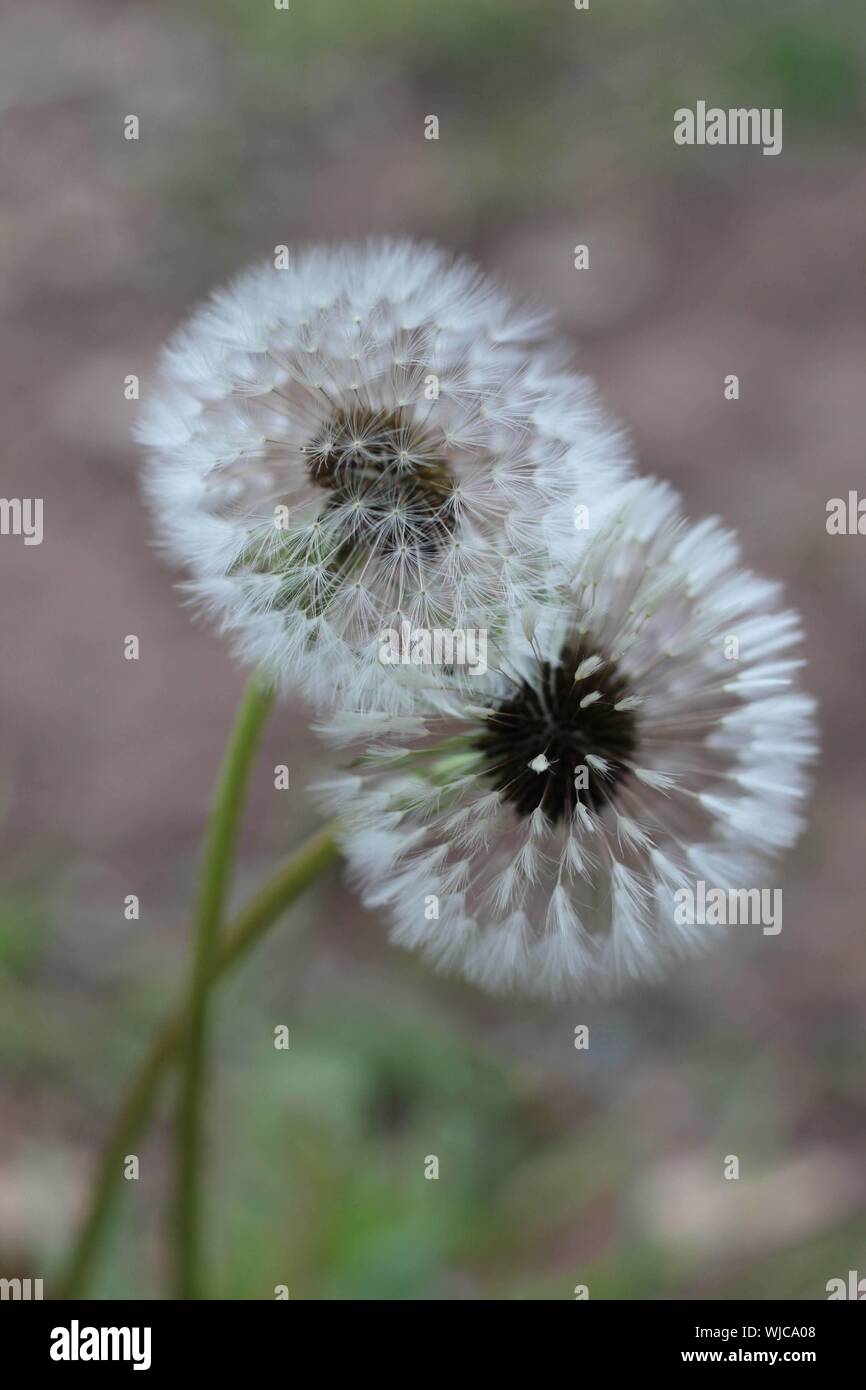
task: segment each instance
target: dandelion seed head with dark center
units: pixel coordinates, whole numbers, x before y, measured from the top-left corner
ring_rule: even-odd
[[[578,802],[597,812],[616,797],[616,790],[629,774],[629,764],[637,749],[637,721],[633,710],[614,707],[629,696],[628,684],[613,661],[605,659],[596,670],[575,680],[577,668],[597,654],[589,644],[582,642],[563,651],[559,665],[541,662],[534,683],[522,681],[515,694],[500,702],[487,718],[486,729],[474,745],[485,757],[485,774],[520,816],[528,817],[539,807],[554,825],[572,815]],[[606,776],[589,770],[586,788],[576,785],[576,769],[587,766],[587,755],[602,758],[609,764]],[[541,772],[529,765],[540,758],[548,765]],[[597,693],[598,697],[582,707],[582,701]]]
[[[306,449],[310,481],[331,493],[323,514],[338,514],[346,523],[345,543],[392,553],[408,547],[423,555],[432,555],[444,546],[455,527],[453,503],[456,480],[432,433],[415,424],[402,409],[376,411],[360,407],[338,412]]]

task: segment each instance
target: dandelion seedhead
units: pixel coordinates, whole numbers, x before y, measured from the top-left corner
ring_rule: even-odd
[[[324,731],[338,742],[364,735],[364,748],[349,770],[322,785],[323,797],[343,816],[343,845],[368,905],[385,909],[393,921],[393,940],[490,989],[558,996],[589,989],[606,991],[660,971],[671,957],[702,950],[716,933],[711,926],[678,922],[673,894],[699,880],[724,890],[756,886],[764,869],[799,834],[807,765],[815,752],[813,701],[795,688],[799,618],[779,605],[779,586],[738,567],[737,541],[714,520],[687,523],[674,490],[649,478],[624,485],[609,517],[575,558],[569,581],[513,618],[499,639],[487,674],[471,691],[432,689],[411,715],[335,713]]]
[[[542,344],[545,316],[519,309],[475,267],[429,246],[400,241],[302,251],[286,270],[267,265],[249,270],[195,313],[163,355],[161,385],[145,410],[139,433],[151,453],[146,485],[163,547],[191,571],[191,592],[235,639],[243,657],[321,699],[347,698],[356,706],[404,701],[405,683],[381,679],[380,634],[407,621],[415,628],[496,628],[505,612],[546,587],[550,569],[579,546],[575,507],[600,520],[615,485],[629,473],[619,436],[598,410],[588,383],[565,370],[560,352]]]

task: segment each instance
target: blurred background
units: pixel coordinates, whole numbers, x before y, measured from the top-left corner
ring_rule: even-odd
[[[280,243],[411,233],[469,252],[520,290],[550,302],[609,409],[630,428],[640,466],[676,483],[692,513],[717,512],[741,531],[746,562],[785,579],[808,628],[811,688],[821,700],[823,750],[809,831],[780,872],[785,911],[781,936],[735,931],[721,953],[621,1002],[557,1007],[490,1000],[395,951],[335,872],[299,905],[218,997],[208,1173],[211,1288],[222,1297],[344,1299],[567,1299],[584,1283],[593,1298],[824,1298],[828,1279],[866,1268],[866,1107],[863,742],[865,539],[825,533],[826,500],[864,485],[866,184],[863,134],[866,46],[861,0],[614,0],[578,13],[567,0],[295,0],[281,13],[267,1],[5,0],[1,25],[3,496],[44,497],[45,543],[0,540],[0,820],[0,1275],[45,1277],[47,1297],[117,1099],[182,983],[194,871],[207,801],[243,680],[222,642],[194,621],[151,549],[123,377],[138,373],[146,394],[158,345],[208,288]],[[235,891],[240,902],[317,822],[304,783],[330,759],[308,735],[309,710],[296,703],[275,711],[254,777]],[[93,1293],[133,1299],[164,1295],[169,1092],[122,1199]],[[673,111],[696,103],[784,108],[784,149],[675,147]],[[292,790],[274,791],[274,764],[289,764]],[[723,399],[726,374],[740,376],[740,401]],[[140,117],[140,140],[123,140],[125,115]],[[274,1050],[276,1025],[291,1027],[291,1050]],[[141,660],[123,660],[123,637],[135,633]],[[589,245],[590,269],[573,269],[575,244]],[[124,898],[140,896],[140,920],[124,920]],[[726,1156],[739,1157],[740,1181],[724,1180]],[[439,142],[423,139],[428,114],[440,120]],[[436,1154],[441,1178],[425,1181],[424,1160]],[[573,1046],[579,1024],[590,1027],[589,1050]]]

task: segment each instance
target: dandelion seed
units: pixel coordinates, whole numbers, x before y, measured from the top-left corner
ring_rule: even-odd
[[[234,639],[243,658],[263,666],[282,684],[300,684],[321,701],[347,695],[358,708],[399,697],[400,683],[383,675],[379,654],[382,634],[407,620],[413,628],[490,628],[544,584],[549,565],[575,548],[574,505],[583,504],[600,521],[613,485],[629,474],[619,435],[600,414],[587,381],[563,371],[559,352],[542,345],[545,316],[520,310],[476,268],[427,245],[398,241],[299,251],[290,269],[252,268],[195,313],[163,355],[161,383],[144,412],[138,435],[151,451],[146,483],[163,549],[192,572],[190,591]]]
[[[440,743],[459,761],[460,775],[441,779],[436,806],[402,805],[386,757],[375,754],[335,805],[344,818],[344,849],[368,898],[385,884],[397,885],[389,901],[397,941],[411,940],[432,961],[488,988],[560,996],[583,990],[610,990],[658,973],[677,955],[701,951],[708,942],[707,929],[674,924],[673,893],[701,878],[720,887],[746,885],[800,834],[808,764],[815,754],[814,703],[795,686],[798,664],[789,655],[801,640],[797,616],[780,609],[778,588],[739,568],[737,543],[717,522],[688,526],[673,490],[651,479],[626,484],[608,523],[577,558],[571,582],[534,607],[531,625],[516,611],[471,705],[458,690],[440,694],[420,737],[408,743],[395,731],[414,774],[428,777]],[[742,681],[730,682],[723,637],[750,624],[761,640],[742,646]],[[385,805],[395,811],[394,840],[371,840],[367,829]],[[454,829],[483,820],[484,838],[469,846]],[[439,921],[421,921],[424,894],[438,894]],[[352,726],[337,713],[328,725],[333,738],[352,738]],[[751,670],[763,671],[773,654],[773,689],[747,679]],[[460,894],[449,894],[446,878],[452,860],[461,862]],[[431,867],[432,849],[446,849],[446,857]],[[402,832],[411,847],[395,854]],[[574,777],[576,767],[589,768],[589,778]],[[587,704],[587,682],[599,697]]]

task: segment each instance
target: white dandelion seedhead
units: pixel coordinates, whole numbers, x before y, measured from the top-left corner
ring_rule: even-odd
[[[161,386],[145,410],[139,433],[151,456],[146,484],[164,549],[192,571],[191,591],[235,638],[243,657],[322,698],[348,692],[356,706],[397,699],[398,681],[384,681],[378,656],[382,634],[406,621],[414,628],[494,628],[502,611],[525,601],[542,583],[549,563],[574,548],[576,506],[600,520],[612,486],[627,473],[620,437],[602,417],[586,381],[564,371],[559,353],[539,343],[545,317],[519,309],[475,267],[429,246],[400,241],[299,251],[289,268],[253,267],[196,312],[163,354]]]
[[[438,691],[411,728],[390,729],[387,714],[367,730],[367,745],[350,772],[329,782],[323,795],[344,817],[344,849],[368,903],[386,908],[393,921],[393,939],[489,988],[558,996],[587,989],[607,990],[659,972],[670,958],[704,948],[712,928],[678,925],[672,895],[702,879],[721,890],[759,885],[762,869],[797,837],[806,768],[815,751],[813,701],[795,688],[800,627],[796,614],[780,608],[778,586],[739,567],[736,540],[715,521],[687,524],[674,491],[650,479],[627,483],[609,522],[577,557],[569,585],[534,609],[531,629],[515,614],[472,697]],[[336,714],[325,732],[337,739],[354,737],[352,722]],[[738,636],[739,658],[728,660],[726,638]]]

